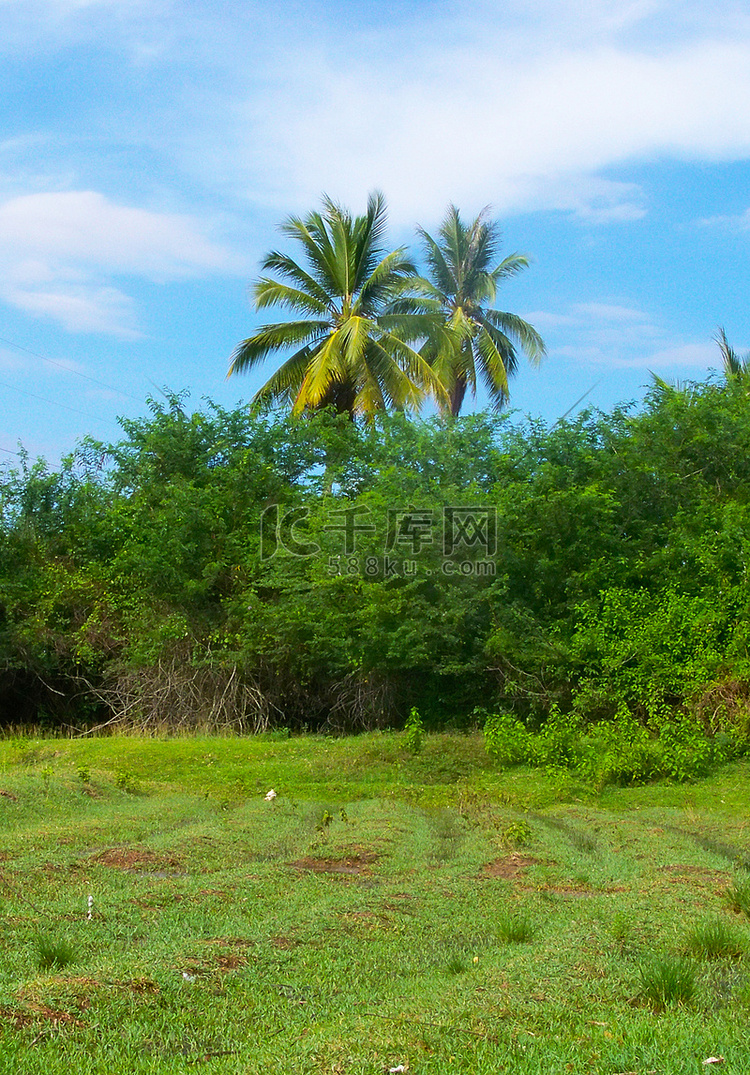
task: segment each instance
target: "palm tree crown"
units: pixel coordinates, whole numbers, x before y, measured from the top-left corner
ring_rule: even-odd
[[[535,364],[545,356],[545,344],[534,328],[518,316],[491,308],[500,282],[515,275],[528,265],[528,258],[514,252],[492,268],[499,248],[499,231],[496,223],[485,219],[487,210],[483,210],[470,225],[463,222],[457,209],[451,205],[440,229],[438,242],[420,228],[430,279],[421,281],[421,303],[423,311],[442,315],[448,330],[441,347],[435,347],[434,338],[429,340],[423,351],[448,392],[450,414],[458,415],[468,387],[476,394],[478,374],[483,380],[492,402],[498,409],[508,400],[508,379],[516,370],[518,362],[517,347]]]
[[[292,405],[293,413],[333,406],[339,413],[372,415],[389,407],[418,410],[428,391],[444,402],[445,392],[428,362],[408,343],[424,336],[424,318],[406,311],[395,312],[392,303],[411,288],[416,273],[403,247],[386,254],[382,245],[387,213],[383,196],[377,192],[369,196],[366,215],[355,217],[328,198],[324,198],[322,212],[313,212],[304,218],[290,217],[281,227],[282,232],[302,245],[304,264],[275,250],[265,258],[262,268],[276,275],[262,276],[252,288],[256,309],[283,307],[298,317],[264,326],[253,336],[239,344],[232,357],[229,375],[249,370],[276,352],[293,352],[255,395],[255,401],[280,401]]]
[[[722,357],[724,374],[727,380],[731,378],[746,378],[750,372],[750,352],[743,356],[737,353],[730,344],[723,327],[720,326],[714,339],[718,345]]]

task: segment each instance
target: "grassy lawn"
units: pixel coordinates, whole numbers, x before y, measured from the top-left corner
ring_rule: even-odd
[[[697,783],[608,790],[595,797],[563,775],[493,768],[478,736],[428,735],[423,753],[411,757],[397,733],[350,738],[7,740],[0,742],[0,896],[3,910],[0,973],[0,1073],[108,1073],[382,1073],[401,1066],[410,1073],[627,1073],[673,1075],[714,1070],[746,1075],[750,1066],[750,763],[736,763]],[[704,1066],[704,1059],[721,1056],[722,1065]]]

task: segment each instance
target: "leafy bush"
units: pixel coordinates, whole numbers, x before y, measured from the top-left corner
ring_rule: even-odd
[[[424,725],[421,717],[416,707],[412,707],[405,726],[404,734],[405,742],[407,749],[410,753],[415,755],[420,753],[423,747],[424,729]]]
[[[534,764],[538,757],[534,737],[516,717],[506,713],[488,716],[484,725],[484,738],[487,751],[501,766],[507,767],[524,764]]]

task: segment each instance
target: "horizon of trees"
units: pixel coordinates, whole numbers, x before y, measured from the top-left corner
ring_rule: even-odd
[[[655,729],[679,715],[716,735],[750,735],[750,387],[745,375],[728,372],[724,379],[680,387],[656,381],[640,411],[584,412],[553,426],[491,414],[414,421],[399,413],[355,423],[331,410],[298,417],[210,406],[191,414],[176,395],[141,419],[123,420],[123,439],[110,446],[88,439],[54,473],[40,460],[0,470],[0,721],[6,725],[33,722],[86,726],[121,718],[147,728],[212,726],[249,730],[277,726],[341,731],[400,724],[415,704],[429,726],[470,724],[489,712],[511,713],[533,728],[557,711],[585,722],[629,719]]]

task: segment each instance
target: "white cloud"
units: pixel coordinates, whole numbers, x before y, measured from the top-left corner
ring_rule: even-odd
[[[137,334],[135,308],[131,298],[108,280],[114,276],[143,277],[157,282],[212,273],[243,272],[245,262],[227,248],[208,239],[199,223],[188,216],[154,212],[115,204],[93,190],[30,194],[0,203],[0,299],[31,314],[56,320],[70,331],[114,333],[125,337]]]
[[[144,275],[155,280],[193,275],[206,271],[235,271],[242,267],[242,261],[227,249],[208,240],[195,221],[186,216],[154,212],[118,205],[93,190],[33,194],[14,198],[0,205],[0,250],[23,250],[25,256],[60,259],[105,267],[111,271]]]
[[[612,4],[516,0],[503,6],[487,0],[467,7],[453,2],[419,4],[391,24],[351,21],[342,50],[340,27],[318,9],[301,26],[260,23],[250,52],[223,109],[216,109],[214,133],[203,128],[176,149],[186,170],[198,168],[206,182],[218,182],[275,211],[311,206],[324,190],[355,207],[374,186],[386,191],[397,223],[432,222],[452,199],[469,211],[490,202],[498,214],[537,209],[569,211],[592,224],[626,223],[642,216],[646,207],[639,187],[605,178],[606,170],[628,162],[675,156],[699,159],[734,158],[750,155],[750,24],[731,2],[720,3],[718,13],[685,0]],[[209,138],[212,151],[202,156],[196,152],[197,138]]]
[[[698,225],[710,227],[716,226],[744,232],[750,230],[750,209],[746,209],[743,213],[734,215],[723,215],[706,218],[702,218],[698,221]]]
[[[652,317],[640,309],[616,303],[577,303],[565,312],[536,311],[528,315],[528,320],[545,335],[551,360],[558,357],[606,370],[625,369],[661,370],[690,369],[703,372],[719,364],[716,344],[690,342],[675,338]],[[557,334],[561,340],[574,339],[573,343],[555,343]]]
[[[6,302],[33,315],[56,321],[70,332],[99,333],[110,334],[125,338],[135,338],[140,335],[135,326],[134,304],[130,298],[115,288],[92,285],[74,289],[64,286],[46,290],[25,290],[10,287],[2,296]]]
[[[404,70],[401,57],[375,56],[347,64],[339,57],[297,56],[263,97],[263,107],[248,106],[245,167],[249,190],[270,189],[281,201],[308,202],[324,190],[357,204],[374,184],[384,187],[398,215],[436,215],[450,199],[475,205],[490,200],[498,213],[530,209],[568,209],[603,222],[634,219],[644,211],[637,189],[592,182],[603,168],[660,154],[714,159],[750,155],[750,41],[714,41],[690,44],[660,55],[611,46],[552,52],[521,61],[508,56],[490,29],[471,51],[446,51],[437,71],[424,55]]]

